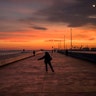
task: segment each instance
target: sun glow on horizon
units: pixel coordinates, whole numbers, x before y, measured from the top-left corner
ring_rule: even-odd
[[[0,44],[2,45],[0,49],[2,48],[15,49],[52,49],[52,45],[54,48],[58,48],[59,44],[60,46],[62,50],[64,47],[64,37],[65,35],[65,40],[66,48],[70,48],[70,29],[63,30],[63,28],[59,30],[61,31],[58,30],[57,32],[56,30],[52,32],[52,29],[50,33],[50,30],[45,32],[40,31],[40,33],[33,32],[35,33],[33,35],[30,31],[28,32],[29,31],[22,33],[21,33],[17,36],[14,35],[13,37],[13,34],[11,38],[6,37],[8,38],[3,38],[0,40]],[[80,47],[81,45],[83,46],[96,47],[95,45],[96,43],[95,31],[94,30],[90,30],[72,29],[73,30],[72,33],[72,45],[75,47]],[[60,41],[61,41],[61,45],[60,45]]]
[[[1,0],[0,3],[0,49],[4,48],[7,49],[52,49],[52,47],[57,48],[64,49],[64,46],[67,48],[71,48],[71,43],[72,43],[72,47],[77,47],[79,48],[81,46],[85,47],[87,46],[91,48],[92,47],[96,47],[96,21],[95,23],[96,17],[96,6],[94,1],[90,1],[90,5],[88,0],[67,0],[69,1],[63,0],[38,0],[24,0],[24,2],[21,0],[7,0]],[[70,30],[72,27],[72,42],[71,40],[71,35]],[[65,45],[64,45],[64,41],[65,43]],[[18,8],[17,6],[18,4]]]

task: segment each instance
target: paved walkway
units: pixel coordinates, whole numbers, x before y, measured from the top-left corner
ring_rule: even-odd
[[[53,58],[52,63],[54,67],[55,73],[51,72],[50,67],[48,72],[45,72],[45,67],[43,61],[38,61],[36,60],[44,54],[40,54],[34,57],[28,58],[11,64],[0,68],[0,96],[96,96],[96,65],[88,62],[77,59],[72,58],[67,56],[56,53],[52,54],[51,54]]]

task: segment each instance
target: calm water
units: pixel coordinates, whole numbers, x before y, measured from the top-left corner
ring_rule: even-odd
[[[3,51],[5,50],[0,50],[0,55],[5,55],[12,54],[16,54],[22,52],[21,50],[11,50]]]
[[[0,56],[3,55],[16,54],[23,52],[23,50],[0,50]],[[32,50],[27,50],[24,52],[32,52]]]

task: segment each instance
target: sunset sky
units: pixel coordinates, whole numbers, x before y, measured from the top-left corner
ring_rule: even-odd
[[[0,0],[0,49],[51,49],[53,45],[54,49],[55,48],[61,47],[59,48],[64,48],[64,35],[65,37],[65,42],[66,48],[70,48],[70,29],[72,32],[72,43],[73,47],[80,47],[81,45],[84,47],[88,46],[89,47],[96,47],[96,5],[96,0]]]

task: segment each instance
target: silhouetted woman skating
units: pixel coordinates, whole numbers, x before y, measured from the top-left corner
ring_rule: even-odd
[[[46,68],[46,73],[48,70],[48,65],[47,67],[48,63],[53,73],[54,71],[54,70],[51,63],[52,58],[48,52],[45,52],[45,55],[37,60],[41,60],[44,59],[45,66]]]

